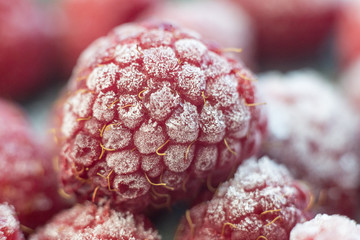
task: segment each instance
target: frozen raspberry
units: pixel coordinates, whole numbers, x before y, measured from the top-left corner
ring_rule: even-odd
[[[315,218],[311,220],[304,223],[300,223],[295,226],[292,231],[290,235],[290,240],[326,240],[330,239],[353,240],[360,240],[360,225],[356,224],[356,222],[344,216],[338,215],[334,215],[318,214]]]
[[[321,0],[317,1],[307,0],[269,0],[265,1],[261,0],[231,0],[237,3],[247,11],[254,21],[257,37],[257,48],[259,60],[269,59],[270,61],[286,59],[294,59],[311,54],[315,51],[328,35],[334,23],[338,0]]]
[[[51,47],[51,39],[52,35],[45,16],[38,8],[32,0],[15,0],[11,1],[5,0],[0,0],[0,74],[1,78],[0,83],[0,96],[10,98],[23,99],[29,96],[42,87],[46,82],[46,78],[51,68],[51,54],[53,49]]]
[[[290,175],[285,167],[277,164],[266,157],[262,157],[258,162],[253,158],[246,161],[240,166],[235,174],[234,178],[220,185],[215,194],[211,200],[197,205],[187,211],[178,228],[175,239],[195,239],[199,240],[212,239],[229,239],[246,240],[250,239],[279,240],[288,240],[291,229],[299,222],[303,222],[310,216],[306,209],[308,200],[310,196],[304,187],[297,183]]]
[[[353,216],[356,211],[357,199],[356,190],[359,186],[360,176],[360,157],[355,153],[358,124],[358,119],[341,94],[322,77],[313,70],[292,72],[285,75],[274,72],[259,78],[262,80],[261,89],[267,103],[269,118],[269,136],[264,145],[263,153],[286,165],[294,176],[303,180],[313,187],[316,203],[314,207],[320,212],[332,214],[336,213]]]
[[[177,198],[186,199],[195,195],[197,189],[207,177],[213,176],[215,184],[226,178],[230,171],[244,159],[258,152],[265,129],[265,118],[253,84],[251,73],[239,63],[224,56],[219,48],[211,48],[195,35],[190,32],[169,24],[144,22],[137,24],[127,24],[114,29],[108,36],[99,39],[82,54],[67,87],[68,94],[57,104],[59,124],[57,131],[59,140],[62,183],[66,192],[75,193],[79,199],[99,199],[106,195],[116,207],[141,210],[150,204],[156,207],[164,207]]]
[[[242,53],[235,53],[231,55],[236,58],[243,61],[248,66],[252,66],[254,63],[254,48],[253,43],[255,38],[253,28],[250,20],[247,14],[240,8],[228,1],[206,1],[172,2],[170,1],[163,4],[159,4],[150,9],[140,16],[141,19],[152,18],[173,22],[196,31],[201,34],[203,38],[211,41],[215,41],[226,48],[230,52],[242,49]]]
[[[359,14],[360,8],[360,1],[344,1],[344,6],[341,11],[338,18],[336,35],[337,39],[336,43],[339,61],[340,65],[345,68],[352,64],[353,61],[360,57],[360,18]]]
[[[154,0],[100,0],[57,0],[58,4],[58,15],[60,32],[59,41],[59,50],[63,61],[64,69],[69,76],[75,64],[77,59],[82,51],[93,41],[99,37],[104,35],[114,27],[125,22],[131,21],[135,19],[137,15],[152,5],[158,2]],[[89,19],[96,19],[96,21],[89,21]]]
[[[30,126],[21,110],[7,102],[0,100],[0,164],[0,202],[7,202],[14,206],[19,217],[20,222],[27,227],[33,228],[49,219],[51,215],[62,208],[64,204],[57,192],[57,183],[56,174],[54,174],[53,165],[50,157],[45,147],[36,142],[36,135],[30,130]]]
[[[360,58],[357,59],[357,60],[352,63],[343,73],[341,76],[341,80],[342,86],[349,101],[357,112],[360,113],[360,80],[359,81],[360,73]]]
[[[2,203],[1,205],[0,203],[0,239],[5,240],[22,240],[25,238],[24,237],[20,230],[20,224],[16,216],[14,208],[6,203]]]
[[[143,215],[134,215],[129,212],[120,212],[110,209],[108,204],[99,207],[89,202],[87,202],[82,205],[79,204],[70,209],[64,211],[56,215],[52,220],[30,237],[31,240],[45,240],[68,239],[98,239],[107,240],[140,239],[157,240],[161,239],[158,233],[152,227],[149,221]]]

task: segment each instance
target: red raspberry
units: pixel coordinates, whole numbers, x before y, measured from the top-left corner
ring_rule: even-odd
[[[30,240],[45,240],[68,239],[94,239],[111,240],[140,239],[157,240],[161,239],[157,232],[151,226],[150,222],[143,215],[134,215],[129,212],[117,212],[110,208],[108,204],[99,207],[89,202],[87,202],[82,205],[79,204],[70,209],[64,211],[56,215],[52,220],[30,237]]]
[[[66,74],[70,75],[71,71],[75,64],[77,59],[82,51],[93,41],[99,37],[102,36],[116,26],[125,22],[131,21],[135,19],[137,15],[152,5],[158,2],[157,0],[102,0],[58,0],[59,24],[60,33],[59,40],[59,48]],[[89,19],[96,19],[96,21],[89,21]]]
[[[336,40],[337,51],[340,63],[343,67],[347,67],[352,64],[353,61],[360,57],[360,30],[359,32],[360,24],[360,19],[359,15],[360,7],[360,1],[344,1],[344,6],[341,11],[338,18]]]
[[[23,113],[15,106],[3,100],[0,100],[0,164],[0,202],[7,202],[15,207],[18,214],[20,222],[27,227],[33,228],[49,219],[51,215],[62,208],[64,204],[61,200],[57,192],[57,179],[53,169],[51,159],[45,148],[36,141],[35,133],[31,132],[30,127]]]
[[[179,198],[186,199],[195,195],[196,191],[205,179],[211,175],[219,182],[227,176],[232,168],[240,164],[242,160],[257,152],[265,131],[265,119],[257,100],[250,72],[239,63],[224,56],[219,48],[211,48],[191,33],[169,24],[140,23],[124,25],[115,29],[107,36],[99,39],[82,54],[67,89],[69,94],[61,101],[58,107],[59,128],[61,172],[62,182],[66,192],[75,193],[81,199],[97,199],[106,195],[117,207],[141,210],[151,202],[156,207],[167,207],[171,201]]]
[[[283,75],[279,73],[272,73],[261,77],[262,82],[261,89],[267,103],[269,118],[269,137],[264,146],[263,153],[286,165],[295,176],[305,181],[312,186],[318,202],[315,206],[318,211],[331,214],[336,213],[351,216],[355,214],[358,202],[356,190],[359,186],[360,178],[360,158],[355,152],[358,125],[358,121],[354,113],[341,95],[323,78],[314,71],[299,71]]]
[[[14,207],[6,203],[2,203],[1,205],[0,203],[0,239],[5,240],[22,240],[25,238],[24,237],[20,230],[20,224],[16,216]]]
[[[140,18],[142,19],[149,18],[155,18],[164,21],[170,21],[196,31],[201,34],[204,39],[215,41],[221,45],[226,47],[230,50],[235,49],[242,49],[242,53],[233,53],[233,56],[238,59],[243,61],[248,66],[254,65],[254,33],[252,23],[247,14],[240,8],[228,1],[206,1],[170,2],[170,1],[163,4],[159,4],[142,14]]]
[[[234,178],[220,185],[212,199],[195,206],[191,210],[187,211],[178,228],[175,239],[195,239],[199,240],[212,239],[229,239],[246,240],[250,239],[265,240],[288,240],[291,229],[298,223],[306,220],[308,216],[306,210],[308,194],[290,175],[285,167],[277,164],[265,156],[257,162],[254,158],[246,161],[240,166],[235,174]]]
[[[30,0],[0,0],[0,74],[1,78],[0,83],[0,96],[10,98],[23,99],[33,93],[44,85],[47,75],[51,67],[50,60],[52,50],[51,45],[51,32],[46,23],[45,17],[42,12],[38,9],[34,2]]]
[[[318,214],[315,218],[311,220],[304,223],[300,223],[295,226],[291,232],[290,236],[290,240],[324,240],[328,239],[355,240],[360,240],[360,225],[356,224],[356,222],[344,216],[338,215],[334,215]]]
[[[321,0],[319,1],[305,0],[231,0],[237,3],[246,10],[253,19],[257,36],[257,48],[260,61],[266,59],[273,61],[276,59],[294,59],[308,55],[313,53],[328,35],[334,23],[338,0]]]

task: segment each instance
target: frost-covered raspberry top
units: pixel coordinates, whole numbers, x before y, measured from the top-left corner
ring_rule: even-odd
[[[304,223],[298,224],[295,226],[290,235],[290,240],[326,240],[330,239],[353,240],[360,240],[360,225],[354,221],[344,216],[338,215],[333,215],[319,214],[313,219]]]
[[[220,185],[215,195],[210,201],[199,204],[189,210],[179,226],[175,239],[195,239],[199,240],[212,239],[229,239],[246,240],[250,239],[259,240],[288,240],[291,229],[299,222],[303,222],[308,218],[306,208],[309,197],[309,192],[295,181],[284,166],[278,164],[272,161],[268,157],[264,157],[257,161],[253,158],[246,161],[240,166],[235,174],[234,178]]]
[[[15,209],[10,205],[6,203],[2,203],[1,205],[0,203],[0,239],[3,240],[8,240],[6,239],[13,240],[22,240],[24,239],[23,235],[20,230],[20,224],[15,214]]]
[[[195,191],[206,177],[211,173],[227,177],[232,167],[236,166],[246,157],[255,153],[262,139],[265,123],[253,83],[251,73],[239,63],[224,56],[221,49],[206,45],[196,33],[167,24],[144,23],[123,25],[110,32],[108,36],[98,39],[82,54],[75,69],[64,97],[59,103],[59,119],[58,139],[62,148],[60,156],[62,180],[65,191],[93,200],[105,195],[111,198],[119,207],[123,203],[137,210],[146,207],[150,202],[157,206],[168,205],[173,195],[185,197],[187,193],[193,196]]]

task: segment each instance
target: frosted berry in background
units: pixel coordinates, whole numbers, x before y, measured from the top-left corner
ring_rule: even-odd
[[[96,202],[103,197],[110,199],[112,206],[140,211],[150,205],[155,208],[164,208],[177,199],[189,199],[195,196],[198,189],[205,179],[211,175],[215,185],[227,177],[233,168],[240,164],[242,160],[258,152],[265,132],[266,121],[261,103],[257,96],[251,73],[240,63],[225,56],[221,49],[208,46],[192,31],[188,31],[166,23],[143,22],[123,25],[114,29],[106,36],[95,41],[81,56],[63,96],[56,106],[58,126],[56,131],[60,149],[61,180],[65,191],[70,194],[75,193],[79,200],[88,199]]]
[[[212,199],[197,205],[188,210],[182,219],[178,228],[175,238],[179,240],[192,239],[202,240],[211,239],[236,239],[241,240],[256,239],[279,240],[288,240],[292,228],[298,223],[306,221],[310,216],[310,212],[306,211],[310,197],[310,193],[307,188],[295,181],[285,167],[274,162],[267,157],[263,157],[257,161],[254,157],[246,161],[237,169],[234,178],[220,185]]]
[[[13,99],[23,100],[37,93],[45,87],[48,83],[46,78],[52,69],[52,63],[53,47],[51,41],[53,36],[47,18],[35,3],[30,0],[0,0],[0,77],[0,96]]]
[[[340,76],[340,81],[346,96],[349,101],[356,110],[359,115],[360,113],[360,61],[360,56],[359,54],[359,58],[352,63],[348,68],[346,68]]]
[[[82,205],[79,204],[70,209],[64,211],[58,214],[49,222],[44,226],[38,229],[36,233],[29,238],[32,240],[46,240],[69,239],[94,239],[111,240],[134,239],[160,240],[161,238],[155,229],[153,229],[151,223],[144,216],[138,215],[134,215],[129,212],[118,212],[110,208],[108,204],[103,205],[98,207],[90,202],[87,202]]]
[[[252,24],[248,15],[239,7],[228,1],[207,1],[197,0],[199,1],[176,2],[172,1],[168,1],[163,4],[156,5],[140,15],[140,19],[150,18],[155,19],[172,22],[200,33],[203,38],[204,39],[215,44],[219,44],[230,52],[233,52],[233,57],[239,59],[244,62],[246,66],[250,67],[254,66],[254,42],[255,38]],[[241,53],[237,52],[239,49],[243,49]]]
[[[283,61],[289,59],[293,60],[313,54],[329,35],[330,31],[334,25],[335,17],[338,5],[338,0],[318,0],[316,1],[310,0],[230,0],[242,6],[248,13],[253,20],[255,26],[257,37],[257,49],[259,61],[274,61],[279,60]]]
[[[360,9],[360,1],[344,1],[344,5],[341,10],[337,24],[336,40],[337,54],[338,60],[341,68],[345,68],[349,67],[356,59],[360,57],[360,17],[359,13]]]
[[[274,72],[260,76],[261,90],[267,104],[268,115],[269,119],[268,138],[264,144],[263,153],[286,165],[294,176],[301,179],[312,188],[314,195],[314,202],[313,207],[315,211],[332,214],[337,213],[355,217],[358,204],[358,191],[360,180],[360,159],[356,153],[358,132],[358,118],[338,89],[316,72],[309,70],[296,71],[285,74]]]
[[[58,42],[60,55],[63,61],[63,69],[65,72],[66,77],[70,76],[72,68],[74,67],[77,59],[82,51],[92,42],[100,36],[104,35],[114,27],[120,24],[134,20],[137,15],[152,5],[157,3],[157,0],[99,0],[58,0],[54,3],[58,5],[57,15],[58,19],[59,37]]]
[[[46,144],[40,144],[37,140],[36,134],[32,132],[29,124],[22,111],[15,106],[0,99],[0,156],[0,202],[7,202],[15,207],[17,213],[20,221],[26,227],[33,228],[49,219],[51,215],[65,206],[57,191],[58,189],[56,175],[53,169],[53,164],[50,156],[46,148]]]
[[[349,240],[360,240],[360,225],[354,221],[344,216],[338,215],[333,215],[319,214],[313,219],[304,223],[297,224],[290,234],[290,240],[324,240],[328,239]]]
[[[1,203],[0,206],[0,239],[9,240],[24,240],[24,237],[20,229],[20,224],[17,218],[14,207],[6,203]]]

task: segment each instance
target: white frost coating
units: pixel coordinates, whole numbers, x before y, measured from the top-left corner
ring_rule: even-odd
[[[118,79],[119,68],[116,64],[111,63],[110,64],[98,66],[92,71],[87,80],[86,84],[89,89],[98,92],[102,91],[108,88],[113,86]]]
[[[204,71],[197,67],[186,63],[182,66],[182,71],[179,71],[178,78],[178,87],[181,93],[185,95],[187,98],[196,103],[200,103],[203,101],[202,92],[205,90],[206,86],[206,80],[205,76]]]
[[[206,63],[205,63],[200,67],[206,72],[206,76],[212,78],[216,77],[223,74],[228,74],[231,70],[231,66],[224,57],[222,57],[217,54],[213,52],[208,52],[208,54],[206,56]],[[210,62],[210,66],[209,64]]]
[[[147,31],[142,35],[140,39],[141,45],[146,47],[147,48],[152,47],[156,47],[162,45],[169,45],[172,43],[173,35],[172,33],[165,31],[157,29],[151,29],[153,30]]]
[[[167,186],[169,186],[177,189],[182,188],[182,186],[187,176],[186,172],[179,172],[179,173],[168,170],[165,170],[163,173],[162,178],[163,182],[167,184]]]
[[[112,120],[115,116],[115,110],[116,104],[112,104],[117,100],[115,92],[111,91],[104,93],[100,93],[95,101],[93,108],[93,116],[100,121],[106,121],[108,122]]]
[[[143,171],[147,172],[147,175],[150,177],[156,177],[160,175],[162,173],[163,169],[163,164],[161,160],[161,156],[160,156],[156,154],[151,154],[153,155],[143,155],[141,161],[141,167]]]
[[[106,161],[109,167],[113,168],[116,173],[119,174],[127,174],[132,173],[136,171],[140,168],[140,156],[137,152],[129,150],[122,150],[124,151],[112,152],[108,152],[106,157]]]
[[[166,127],[167,133],[172,140],[179,143],[183,143],[195,141],[197,139],[199,131],[199,118],[196,106],[193,105],[187,102],[185,102],[181,107],[174,111],[174,112],[166,122]]]
[[[118,114],[119,118],[126,127],[130,129],[133,129],[139,126],[144,119],[144,115],[143,106],[136,96],[124,94],[119,97],[118,108]]]
[[[228,148],[225,144],[225,140],[224,139],[224,144],[220,149],[218,161],[218,165],[221,166],[229,166],[234,165],[235,162],[240,159],[239,156],[241,156],[242,145],[241,144],[238,140],[235,140],[230,138],[226,138],[226,141],[228,145]],[[231,150],[231,151],[229,150],[230,148]]]
[[[222,140],[225,134],[225,127],[226,129],[225,120],[222,111],[217,109],[213,106],[212,106],[208,103],[204,105],[200,114],[200,125],[201,133],[199,139],[201,141],[209,143],[216,143]]]
[[[122,24],[121,26],[114,28],[112,32],[116,37],[116,39],[120,41],[130,38],[135,38],[139,36],[141,34],[147,31],[146,28],[132,24]]]
[[[78,117],[70,111],[65,110],[61,127],[61,133],[67,138],[72,136],[79,126],[79,121],[77,121]],[[66,105],[65,106],[66,108]]]
[[[117,125],[112,125],[105,128],[103,132],[102,142],[105,148],[114,149],[119,150],[127,146],[130,142],[132,135],[132,133],[126,128],[120,125],[115,124]]]
[[[154,77],[165,78],[171,78],[171,73],[179,67],[178,63],[178,59],[176,57],[175,53],[172,48],[168,47],[159,47],[157,48],[153,48],[147,49],[143,51],[144,57],[143,61],[145,70],[149,73],[148,74]]]
[[[122,198],[129,199],[133,199],[141,196],[147,193],[149,190],[151,186],[149,182],[145,178],[144,174],[136,173],[132,173],[134,174],[121,175],[117,175],[114,179],[114,188],[119,190],[118,194],[120,194]],[[121,186],[126,186],[125,190],[121,188],[123,187]]]
[[[234,138],[238,138],[238,139],[246,136],[248,132],[250,123],[251,116],[248,107],[244,106],[244,102],[237,101],[239,102],[229,111],[230,110],[225,110],[224,113],[225,121],[227,128],[228,133],[226,134]]]
[[[114,53],[115,61],[120,64],[130,64],[137,61],[141,57],[142,53],[138,51],[137,44],[133,44],[135,43],[131,44],[120,44],[116,46]]]
[[[94,118],[91,119],[86,121],[85,120],[84,129],[84,130],[88,132],[92,135],[95,136],[99,136],[99,128],[100,130],[103,126],[103,124],[98,121]]]
[[[145,122],[140,126],[139,130],[136,131],[133,137],[134,141],[134,143],[140,153],[146,154],[155,153],[158,148],[163,144],[165,143],[166,139],[166,135],[163,129],[157,122],[150,120],[146,122]]]
[[[20,225],[19,221],[16,219],[15,215],[15,211],[14,207],[5,202],[5,203],[0,204],[0,238],[1,240],[5,240],[8,238],[4,235],[11,235],[15,233],[17,231],[21,232],[20,231],[19,227]]]
[[[222,107],[228,107],[236,104],[240,104],[239,101],[239,97],[240,99],[238,92],[237,93],[238,79],[233,75],[225,75],[227,76],[222,76],[217,79],[214,81],[208,82],[206,92],[206,96],[210,97],[216,101],[217,105],[221,106]]]
[[[80,134],[77,134],[74,141],[72,145],[73,147],[71,153],[70,153],[75,163],[78,163],[87,166],[91,165],[93,162],[97,160],[99,156],[98,155],[97,151],[99,147],[99,144],[94,138],[83,133],[78,133]]]
[[[351,151],[354,145],[358,120],[343,98],[328,82],[315,72],[311,71],[298,71],[284,75],[274,72],[260,77],[262,84],[258,84],[267,104],[269,127],[269,144],[273,147],[266,149],[269,155],[290,166],[295,173],[305,179],[309,179],[312,183],[321,184],[335,183],[339,186],[346,188],[355,188],[359,185],[360,177],[360,160]]]
[[[82,52],[78,60],[77,64],[75,68],[75,72],[80,71],[83,69],[87,68],[94,64],[96,64],[103,56],[104,58],[104,54],[107,54],[107,50],[111,47],[111,42],[109,38],[105,37],[101,37],[96,40],[87,48]]]
[[[83,92],[79,91],[74,95],[68,98],[67,103],[65,104],[69,104],[69,109],[76,115],[81,118],[85,118],[90,116],[91,111],[91,107],[94,101],[95,97],[93,93],[87,92]]]
[[[150,95],[148,100],[144,104],[147,109],[148,109],[150,116],[154,119],[158,121],[162,121],[166,119],[173,110],[174,109],[178,106],[180,102],[180,98],[178,94],[174,91],[166,84],[164,84],[161,88],[154,92]]]
[[[216,164],[216,161],[218,157],[218,150],[216,145],[210,145],[206,146],[198,146],[197,149],[194,165],[195,167],[195,171],[198,173],[204,173],[214,168]]]
[[[201,62],[203,55],[207,52],[207,48],[204,44],[197,40],[193,39],[181,39],[175,42],[175,48],[179,55],[181,60],[184,61],[190,61]]]
[[[141,72],[139,68],[140,68],[140,65],[135,63],[130,64],[132,65],[120,69],[119,74],[120,77],[116,83],[119,90],[119,91],[124,92],[129,92],[138,93],[144,89],[142,89],[146,81],[146,75]]]
[[[290,240],[327,240],[331,239],[344,240],[360,240],[360,225],[354,221],[344,216],[338,215],[334,215],[318,214],[315,218],[311,220],[304,223],[300,223],[295,226],[291,232],[290,236]]]
[[[169,145],[165,152],[166,155],[164,156],[163,160],[168,169],[174,172],[182,172],[186,170],[190,165],[194,157],[195,145],[191,145],[189,149],[187,145],[176,145],[170,144],[172,145]]]

